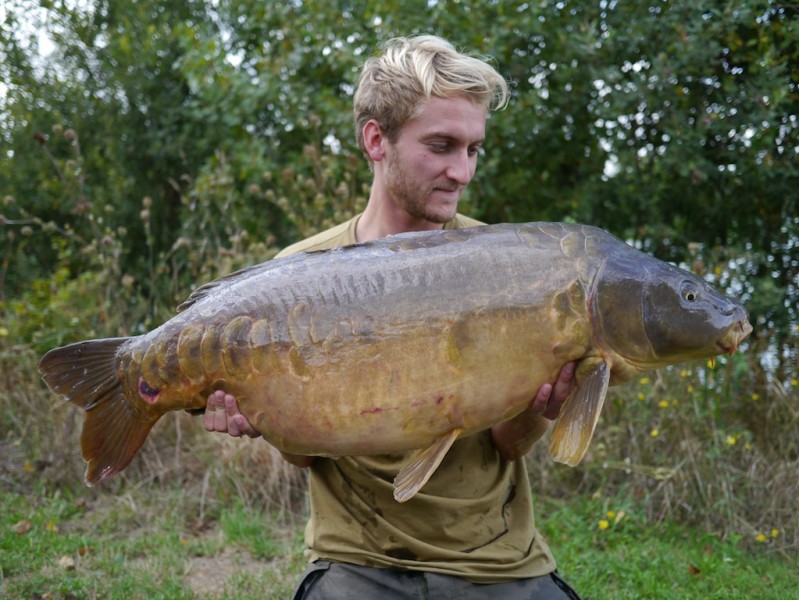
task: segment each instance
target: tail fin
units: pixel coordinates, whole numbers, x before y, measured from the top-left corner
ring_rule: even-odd
[[[54,349],[46,353],[40,361],[38,368],[50,390],[65,397],[68,401],[86,410],[81,437],[81,453],[87,464],[84,480],[90,486],[119,472],[127,466],[143,444],[150,430],[160,416],[150,411],[144,411],[131,403],[126,396],[118,372],[118,349],[131,338],[111,338],[85,341]]]

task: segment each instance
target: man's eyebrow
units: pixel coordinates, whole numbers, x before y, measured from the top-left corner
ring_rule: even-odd
[[[461,137],[445,132],[431,132],[422,136],[422,140],[425,141],[436,139],[451,141],[461,141]],[[468,142],[469,145],[478,144],[483,144],[485,140],[485,137]]]

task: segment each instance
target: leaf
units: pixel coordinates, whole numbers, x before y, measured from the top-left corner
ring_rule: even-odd
[[[32,526],[31,522],[28,520],[21,520],[14,524],[11,529],[18,535],[25,535],[31,530]]]

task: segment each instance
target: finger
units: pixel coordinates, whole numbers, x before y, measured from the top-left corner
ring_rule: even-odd
[[[530,407],[533,412],[544,414],[547,409],[553,388],[552,384],[546,383],[541,386]]]
[[[575,363],[567,363],[562,369],[554,385],[546,411],[544,412],[544,416],[549,419],[554,420],[558,415],[562,406],[572,391],[574,384]]]
[[[208,431],[216,431],[216,415],[217,409],[223,405],[221,403],[223,396],[221,392],[217,391],[209,395],[207,401],[206,408],[203,419],[204,428]]]
[[[226,394],[220,390],[215,392],[214,396],[215,398],[215,409],[213,413],[213,426],[212,431],[221,432],[228,432],[229,423],[228,422],[228,417],[226,409]]]
[[[243,434],[235,417],[240,414],[235,397],[230,394],[224,394],[223,398],[225,419],[226,419],[226,429],[229,435],[235,437],[239,437]]]
[[[234,416],[233,421],[236,425],[241,433],[251,438],[256,438],[261,436],[260,432],[257,431],[241,413]]]

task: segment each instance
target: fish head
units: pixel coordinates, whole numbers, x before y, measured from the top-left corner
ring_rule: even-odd
[[[752,331],[746,311],[740,303],[724,295],[702,279],[686,272],[678,273],[670,280],[652,282],[645,288],[645,321],[646,333],[656,358],[662,364],[673,364],[686,360],[711,357],[720,354],[732,355],[741,343]]]
[[[645,254],[631,250],[624,260],[609,260],[596,285],[593,314],[601,330],[599,334],[603,342],[630,364],[639,369],[652,369],[696,359],[707,358],[722,354],[733,354],[741,343],[752,331],[746,311],[740,302],[726,296],[698,276]]]

